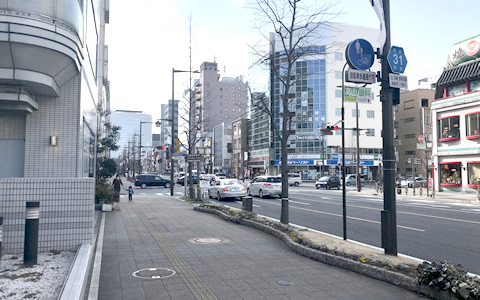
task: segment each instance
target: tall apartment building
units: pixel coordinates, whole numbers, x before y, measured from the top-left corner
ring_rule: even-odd
[[[40,213],[39,252],[55,249],[76,251],[81,244],[92,244],[94,215],[94,184],[97,136],[99,120],[97,105],[105,102],[104,96],[107,92],[107,59],[105,41],[105,26],[109,18],[109,2],[104,0],[92,1],[23,0],[19,1],[0,1],[0,129],[0,149],[1,157],[0,180],[0,211],[4,218],[2,252],[20,254],[23,250],[26,202],[38,202]]]
[[[200,78],[194,87],[194,91],[197,105],[196,110],[197,120],[199,123],[200,131],[208,132],[212,132],[215,126],[224,122],[231,122],[239,118],[247,116],[248,100],[248,91],[247,84],[243,81],[243,77],[241,76],[235,78],[227,77],[220,78],[216,62],[203,62],[200,67]]]
[[[273,171],[269,171],[270,167],[270,162],[271,153],[270,155],[271,137],[272,133],[271,128],[270,115],[264,111],[270,111],[270,103],[271,99],[264,93],[260,92],[254,92],[252,95],[250,110],[250,118],[248,124],[248,147],[249,155],[248,168],[249,178],[253,175],[262,175],[269,174]]]
[[[232,122],[223,122],[213,128],[213,169],[214,173],[223,173],[227,175],[227,178],[233,176],[232,159],[233,148],[232,143]]]
[[[290,110],[295,113],[291,129],[296,131],[288,139],[288,160],[290,172],[304,172],[304,177],[315,177],[319,165],[323,165],[331,173],[335,173],[339,162],[339,153],[341,153],[341,130],[337,130],[334,135],[322,137],[319,128],[326,125],[338,124],[341,119],[342,93],[342,71],[346,63],[345,56],[345,49],[348,43],[359,38],[367,40],[376,48],[378,30],[335,23],[331,23],[318,29],[316,36],[324,36],[323,40],[319,38],[307,40],[302,48],[307,54],[298,59],[293,67],[293,84],[294,98],[290,99],[292,105]],[[358,114],[360,131],[360,158],[362,168],[361,172],[374,179],[379,172],[382,150],[382,141],[379,126],[379,120],[381,116],[381,104],[378,97],[379,84],[372,84],[370,102],[366,104],[359,104],[359,110]],[[270,96],[272,97],[273,127],[277,133],[281,130],[282,120],[281,113],[283,108],[281,98],[284,88],[276,74],[285,66],[284,51],[278,36],[272,33],[270,37],[271,77]],[[356,141],[356,132],[350,129],[356,127],[356,120],[357,112],[355,108],[355,103],[345,102],[346,149],[346,157],[347,173],[355,173]],[[279,173],[281,160],[281,145],[277,134],[272,134],[273,144],[271,156],[272,163],[277,167],[275,173]],[[320,159],[320,153],[323,145],[326,150],[326,159]],[[370,71],[376,71],[380,69],[380,63],[376,62]],[[367,128],[371,132],[370,136],[365,135]],[[344,86],[357,86],[347,82]]]
[[[116,110],[111,113],[110,118],[112,124],[121,127],[119,138],[117,142],[119,149],[116,151],[112,151],[111,156],[113,158],[119,157],[125,150],[132,151],[131,147],[134,143],[134,151],[138,156],[139,152],[140,142],[144,150],[151,151],[152,145],[152,126],[155,126],[151,116],[140,111]],[[139,136],[141,131],[141,137]]]
[[[431,104],[435,96],[435,91],[428,89],[418,89],[411,91],[402,91],[400,95],[400,103],[395,108],[394,122],[395,138],[395,147],[397,154],[397,176],[407,177],[414,176],[419,176],[426,177],[430,168],[431,158],[432,129],[431,120]]]

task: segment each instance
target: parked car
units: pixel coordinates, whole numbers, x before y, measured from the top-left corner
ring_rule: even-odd
[[[185,176],[183,176],[178,179],[177,183],[183,186],[185,185]],[[195,174],[192,178],[193,182],[193,184],[197,184],[198,182],[198,178]],[[187,184],[189,184],[189,181],[190,177],[188,177],[187,180]]]
[[[345,182],[346,186],[355,185],[356,185],[357,175],[358,174],[348,174],[345,178]],[[364,175],[360,175],[360,181],[362,186],[365,185],[365,180]]]
[[[427,178],[423,177],[415,177],[415,185],[414,183],[415,188],[419,188],[421,186],[426,186],[427,184]],[[407,188],[411,188],[413,187],[412,183],[413,183],[412,177],[411,177],[406,180],[405,185],[409,187]]]
[[[276,195],[281,196],[281,177],[275,176],[257,176],[248,184],[247,189],[247,195],[258,195],[261,199],[265,196],[271,196]]]
[[[216,173],[215,176],[215,180],[224,179],[226,179],[226,175],[222,173]]]
[[[171,183],[169,179],[166,179],[160,176],[154,175],[138,175],[136,178],[135,184],[133,185],[138,186],[139,186],[143,189],[144,189],[148,186],[164,186],[165,188],[169,188]]]
[[[336,176],[325,176],[316,181],[315,186],[318,190],[319,189],[323,187],[327,189],[330,189],[335,187],[338,189],[340,189],[341,181],[340,183],[340,178]]]
[[[209,198],[215,197],[220,200],[227,198],[233,198],[242,197],[246,196],[246,188],[236,179],[219,179],[210,186],[208,190],[208,194]]]
[[[214,182],[216,178],[214,174],[200,174],[200,180],[207,180],[211,182],[212,183]]]

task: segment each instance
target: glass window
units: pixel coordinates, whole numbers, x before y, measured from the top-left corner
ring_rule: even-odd
[[[336,52],[335,55],[335,60],[340,61],[344,60],[343,59],[343,53],[341,52]]]
[[[335,97],[341,98],[342,96],[342,90],[340,89],[336,89],[335,92]]]
[[[480,185],[480,161],[477,162],[471,162],[467,163],[467,164],[468,184],[475,185]]]
[[[410,117],[412,118],[406,118],[404,119],[404,123],[414,122],[415,121],[415,117]]]
[[[335,116],[341,116],[341,108],[335,108]]]
[[[409,101],[405,101],[404,104],[404,110],[409,109],[411,109],[415,107],[415,103],[414,100],[407,100]]]
[[[352,109],[352,117],[355,117],[356,119],[357,115],[357,110],[356,109]],[[358,110],[358,116],[360,119],[360,110]]]
[[[459,162],[454,162],[450,163],[440,163],[440,167],[441,185],[456,184],[460,184],[462,183],[461,174],[461,163]]]
[[[367,118],[375,118],[375,111],[371,110],[367,110]]]
[[[459,124],[459,116],[454,116],[452,117],[444,118],[439,120],[439,139],[450,138],[458,138],[460,137]]]
[[[467,137],[470,136],[476,136],[480,135],[480,112],[476,113],[466,115],[466,133]]]
[[[342,72],[340,71],[335,71],[335,78],[338,79],[342,79]]]
[[[415,138],[416,137],[415,133],[411,133],[413,134],[405,134],[404,136],[406,139],[411,138]]]

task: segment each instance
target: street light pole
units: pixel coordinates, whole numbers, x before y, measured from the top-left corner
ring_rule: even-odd
[[[342,117],[342,193],[343,215],[343,239],[347,241],[347,226],[346,203],[346,192],[345,171],[345,110],[344,106],[345,92],[344,93],[345,87],[344,88],[345,82],[345,68],[348,63],[345,63],[342,72],[342,107],[341,111]]]
[[[360,173],[361,175],[360,168],[360,159],[359,148],[360,150],[359,143],[360,130],[359,127],[359,118],[358,101],[356,101],[356,136],[357,134],[356,141],[356,151],[357,167],[357,171],[356,188],[357,192],[361,192],[361,186]]]

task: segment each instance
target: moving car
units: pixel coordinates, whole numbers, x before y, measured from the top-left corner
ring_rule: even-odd
[[[227,198],[233,198],[242,197],[246,196],[246,188],[236,179],[219,179],[210,186],[208,190],[208,194],[209,198],[215,197],[220,200]]]
[[[298,186],[303,183],[302,179],[301,174],[297,173],[288,173],[288,184],[291,186]],[[281,174],[277,176],[280,177],[281,177]]]
[[[336,176],[325,176],[323,177],[322,177],[316,181],[315,186],[318,189],[325,187],[326,189],[330,189],[335,187],[338,189],[340,189],[341,181],[340,183],[340,178]]]
[[[215,176],[215,180],[222,179],[226,179],[226,175],[222,173],[216,173]]]
[[[276,195],[281,196],[281,188],[282,186],[281,181],[281,177],[275,176],[257,176],[248,184],[247,189],[247,195],[258,195],[261,199],[265,196],[271,196]]]
[[[138,175],[136,178],[135,184],[133,185],[138,186],[139,186],[143,189],[144,189],[148,186],[164,186],[165,188],[169,188],[171,183],[170,184],[170,180],[156,175]]]
[[[355,185],[356,185],[357,175],[358,174],[348,174],[345,178],[345,182],[346,186]],[[365,185],[365,179],[363,175],[360,175],[360,181],[362,186]]]

